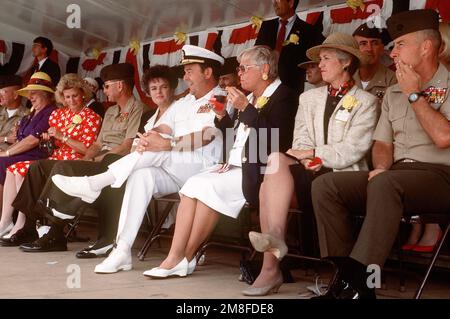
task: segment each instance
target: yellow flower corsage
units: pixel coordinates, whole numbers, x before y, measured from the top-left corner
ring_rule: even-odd
[[[297,34],[291,34],[287,40],[282,44],[285,46],[291,44],[298,45],[299,43],[300,38],[299,37]]]
[[[255,106],[257,110],[261,110],[267,103],[269,100],[269,98],[264,96],[260,96],[257,100],[256,102],[256,106]]]
[[[342,105],[342,107],[348,111],[349,112],[351,112],[353,108],[357,106],[358,102],[358,101],[354,96],[350,95],[346,95],[343,100]]]
[[[79,114],[75,114],[72,119],[72,122],[69,126],[69,128],[67,132],[70,134],[76,126],[80,125],[81,124],[83,120],[81,116]]]

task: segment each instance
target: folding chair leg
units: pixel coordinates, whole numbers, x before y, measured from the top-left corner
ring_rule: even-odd
[[[450,223],[448,223],[444,233],[443,237],[438,246],[434,254],[433,255],[432,260],[430,264],[427,269],[425,276],[416,292],[416,293],[414,297],[416,299],[420,299],[422,293],[425,285],[427,281],[433,267],[438,257],[445,240],[447,237],[450,227]]]
[[[66,240],[69,240],[70,236],[75,232],[75,230],[79,223],[87,208],[85,207],[81,207],[83,208],[80,208],[79,212],[75,218],[68,224],[68,231],[65,236]]]
[[[148,251],[148,250],[155,240],[159,238],[158,234],[160,233],[163,224],[172,209],[174,205],[175,204],[171,202],[167,204],[167,205],[156,225],[153,228],[150,234],[147,238],[143,246],[139,252],[138,255],[139,260],[143,261],[145,257]]]

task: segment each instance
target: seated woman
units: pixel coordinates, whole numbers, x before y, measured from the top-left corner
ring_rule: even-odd
[[[22,161],[43,159],[48,156],[47,152],[39,148],[39,143],[41,135],[49,129],[49,116],[56,108],[54,101],[54,92],[50,78],[46,73],[38,72],[33,74],[27,86],[22,89],[17,91],[19,95],[27,97],[31,103],[32,107],[31,113],[23,118],[20,122],[17,134],[17,141],[5,151],[0,152],[0,202],[3,202],[4,186],[7,172],[7,168],[11,165]],[[2,221],[0,224],[0,235],[2,236],[8,233],[12,227],[10,218],[3,219],[3,212],[2,214]]]
[[[105,257],[112,248],[115,239],[122,201],[125,190],[125,186],[118,189],[108,187],[103,189],[99,199],[95,203],[95,207],[99,215],[98,228],[98,235],[96,243],[77,252],[76,258],[88,258]],[[164,118],[166,112],[173,104],[175,100],[175,90],[178,84],[178,80],[176,74],[169,66],[163,65],[155,65],[144,71],[143,83],[147,92],[157,107],[153,115],[149,118],[144,127],[144,131],[148,132],[155,127],[158,127]],[[110,155],[108,160],[102,161],[105,165],[103,170],[106,171],[108,166],[113,158],[121,158],[118,156]],[[137,146],[138,139],[135,139],[131,152],[133,152]]]
[[[235,87],[227,87],[229,101],[238,112],[237,133],[233,147],[229,154],[227,163],[222,166],[212,168],[188,179],[180,191],[181,199],[177,214],[174,237],[169,254],[160,266],[144,272],[145,276],[160,278],[191,275],[196,265],[195,254],[200,246],[212,233],[221,213],[236,219],[247,200],[251,205],[258,205],[258,192],[267,156],[272,151],[270,142],[278,139],[280,151],[286,151],[291,144],[294,118],[297,106],[296,94],[282,84],[277,75],[277,54],[264,46],[256,46],[242,52],[238,57],[241,84],[243,89],[251,92],[247,97]],[[216,124],[223,132],[234,126],[226,112],[216,110]],[[263,150],[257,149],[263,145],[268,148]],[[267,140],[262,137],[267,132]],[[263,135],[259,136],[260,131]]]
[[[262,270],[251,287],[243,291],[244,296],[261,296],[277,291],[284,281],[278,264],[288,250],[284,241],[289,207],[295,190],[299,207],[303,209],[312,207],[310,195],[312,179],[328,171],[367,170],[368,166],[365,159],[365,155],[372,145],[372,136],[377,120],[377,98],[355,86],[352,76],[362,61],[362,56],[355,41],[350,35],[333,33],[322,44],[308,50],[307,55],[311,60],[318,61],[323,80],[330,85],[307,91],[299,97],[299,107],[295,122],[293,147],[286,154],[274,153],[269,157],[268,170],[271,174],[266,174],[260,190],[260,221],[262,233],[250,232],[249,237],[255,249],[264,253]],[[284,191],[279,192],[281,185]]]
[[[43,133],[41,148],[47,148],[51,155],[48,160],[76,160],[82,158],[91,144],[95,141],[100,130],[101,120],[100,116],[91,109],[86,106],[86,98],[90,98],[91,92],[85,82],[75,74],[67,74],[61,78],[56,88],[56,101],[65,106],[52,112],[48,120],[50,127],[47,133]],[[12,228],[12,216],[14,209],[11,205],[19,190],[28,171],[28,169],[32,161],[22,161],[9,166],[7,171],[5,183],[3,204],[0,225],[10,225],[5,228],[11,230],[8,237],[14,235],[18,230],[22,228],[25,222],[25,215],[20,212],[14,228]]]

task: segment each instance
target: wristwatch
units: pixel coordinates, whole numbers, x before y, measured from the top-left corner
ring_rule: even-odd
[[[425,96],[426,95],[422,92],[415,92],[411,93],[408,97],[408,99],[409,103],[413,103],[418,101],[421,96]]]

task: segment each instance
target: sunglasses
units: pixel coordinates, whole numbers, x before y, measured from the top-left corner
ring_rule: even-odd
[[[255,64],[253,65],[239,65],[236,69],[237,72],[240,73],[238,72],[244,73],[248,72],[249,69],[253,67],[257,67],[259,66]]]
[[[118,81],[113,81],[103,84],[103,89],[109,90],[107,89],[109,89],[111,85],[122,81],[120,80],[116,80]]]

